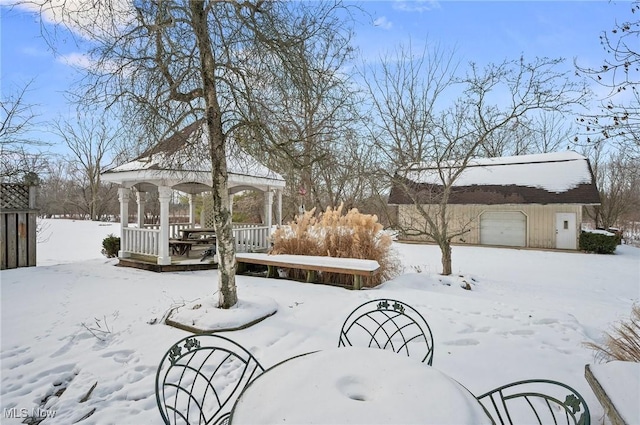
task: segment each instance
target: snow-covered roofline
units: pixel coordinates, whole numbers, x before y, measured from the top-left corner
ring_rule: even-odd
[[[483,186],[490,185],[505,186],[512,185],[538,188],[554,193],[560,193],[568,191],[582,184],[592,184],[593,178],[587,158],[573,151],[492,158],[476,158],[469,161],[466,167],[454,182],[454,186]],[[411,167],[406,173],[406,178],[417,183],[443,185],[440,171],[458,169],[461,165],[455,161],[442,164],[418,164]]]
[[[180,173],[210,173],[212,168],[206,129],[204,123],[196,122],[153,147],[137,158],[107,171],[106,174],[151,170],[171,171],[175,174]],[[228,173],[235,175],[262,178],[284,182],[284,177],[263,165],[233,142],[228,142],[226,156]]]

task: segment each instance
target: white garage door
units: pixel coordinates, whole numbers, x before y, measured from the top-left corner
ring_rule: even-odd
[[[496,212],[485,212],[481,215],[480,226],[480,243],[484,245],[493,245],[518,246],[522,247],[526,246],[526,216],[521,212]]]

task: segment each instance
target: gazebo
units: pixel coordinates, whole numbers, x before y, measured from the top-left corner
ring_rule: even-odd
[[[121,228],[121,247],[119,253],[120,260],[135,257],[155,257],[157,265],[171,265],[170,238],[179,238],[181,229],[197,226],[206,227],[212,223],[196,222],[194,196],[200,193],[210,192],[212,188],[211,165],[206,128],[202,121],[197,121],[147,150],[134,160],[104,172],[102,176],[103,181],[116,183],[122,186],[118,189],[120,206]],[[260,248],[267,249],[273,223],[272,211],[275,194],[276,198],[276,224],[282,224],[282,192],[285,186],[283,177],[261,164],[233,143],[229,143],[227,155],[228,183],[229,195],[248,190],[262,192],[264,196],[263,224],[234,224],[233,232],[238,253],[247,249],[247,240],[251,240],[252,249]],[[189,223],[169,223],[169,205],[174,190],[187,193],[189,201]],[[144,225],[144,196],[145,192],[157,192],[160,205],[159,223],[152,225]],[[132,193],[136,194],[137,208],[137,225],[128,222],[129,210],[129,199]]]

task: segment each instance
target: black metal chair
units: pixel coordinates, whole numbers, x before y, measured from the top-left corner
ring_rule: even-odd
[[[164,424],[228,424],[230,412],[235,401],[245,386],[265,370],[250,352],[229,338],[214,334],[192,335],[180,340],[170,348],[161,361],[156,374],[156,399]]]
[[[590,415],[588,407],[582,396],[575,390],[566,384],[549,380],[534,379],[515,382],[496,388],[477,397],[488,414],[496,424],[556,424],[590,425]]]
[[[364,303],[351,312],[345,321],[340,332],[338,347],[347,346],[359,346],[392,350],[397,353],[404,353],[408,356],[417,358],[422,362],[432,365],[434,349],[433,337],[429,326],[423,316],[412,307],[400,301],[391,299],[376,299]]]

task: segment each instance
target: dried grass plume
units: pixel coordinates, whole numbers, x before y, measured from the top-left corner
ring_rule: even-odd
[[[589,342],[584,345],[596,351],[596,358],[605,361],[619,360],[621,361],[640,362],[640,304],[633,304],[631,315],[628,320],[620,322],[614,326],[612,333],[606,333],[604,343],[598,344]]]
[[[375,286],[396,276],[400,271],[400,263],[392,249],[392,238],[386,233],[375,215],[362,214],[355,207],[343,215],[343,204],[336,209],[328,208],[316,218],[314,210],[308,211],[298,217],[288,225],[277,230],[273,234],[274,242],[271,254],[291,254],[365,259],[376,260],[380,265],[379,273],[375,276],[363,278],[363,286]],[[353,277],[338,274],[324,273],[318,279],[323,282],[345,285],[350,285]],[[289,277],[300,278],[303,276],[295,276],[296,271],[290,270]]]

